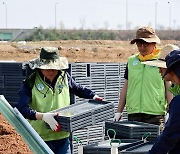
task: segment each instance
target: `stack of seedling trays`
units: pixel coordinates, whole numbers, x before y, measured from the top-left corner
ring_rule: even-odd
[[[84,127],[94,125],[100,122],[106,121],[106,120],[111,118],[114,117],[114,104],[113,102],[101,101],[94,100],[90,100],[87,102],[81,103],[77,103],[61,109],[58,109],[51,112],[59,112],[59,117],[58,115],[57,120],[61,125],[61,130],[65,131],[72,132],[76,130],[80,129]]]
[[[98,143],[96,143],[89,145],[87,145],[83,147],[83,154],[110,154],[111,152],[111,147],[112,147],[110,143],[112,141],[108,140],[103,141]],[[118,150],[120,154],[122,150],[127,149],[136,145],[144,143],[143,142],[142,140],[132,139],[123,139],[119,141],[121,141],[121,143],[119,145]]]
[[[70,74],[74,77],[87,77],[87,63],[71,63],[71,73]]]
[[[125,80],[124,75],[126,68],[126,63],[120,63],[119,67],[119,71],[120,75],[119,73],[120,79],[120,90],[121,90],[124,84]]]
[[[17,62],[13,61],[9,61],[5,62],[7,61],[1,62],[0,60],[0,74],[3,75],[22,75],[22,63]]]
[[[100,77],[105,77],[105,63],[90,63],[90,76],[93,77],[97,76]]]
[[[91,79],[91,89],[96,90],[101,90],[99,89],[104,90],[105,88],[105,77],[100,77],[94,76],[96,77],[91,77],[90,81]]]
[[[70,134],[70,141],[72,149],[72,153],[74,154],[78,154],[78,144],[76,140],[74,140],[74,137],[78,138],[81,141],[82,145],[86,145],[94,143],[103,141],[104,139],[104,122],[102,122],[95,125],[91,126],[89,126],[85,127],[85,128],[74,131]]]
[[[4,62],[0,62],[0,94],[5,96],[5,97],[12,106],[15,106],[17,103],[19,99],[19,90],[22,82],[25,77],[24,75],[23,77],[22,64],[22,63],[11,61],[6,61]]]
[[[118,76],[119,74],[119,63],[105,63],[105,70],[106,76]]]
[[[150,124],[141,122],[133,121],[129,121],[125,120],[123,121],[116,121],[118,122],[112,121],[106,121],[105,124],[105,130],[112,129],[114,129],[116,132],[116,137],[122,139],[120,138],[129,139],[140,139],[142,138],[144,134],[148,133],[152,134],[147,138],[150,140],[154,140],[160,134],[160,130],[158,125]]]
[[[105,84],[105,88],[108,89],[112,89],[119,90],[120,84],[120,76],[106,76],[105,79],[106,80]]]
[[[89,133],[87,129],[88,128],[82,128],[84,129],[80,129],[75,131],[71,133],[70,134],[70,140],[71,146],[71,150],[73,154],[78,154],[78,147],[79,143],[73,138],[76,138],[80,140],[82,145],[84,145],[82,146],[88,145],[88,133]]]
[[[104,133],[105,129],[104,122],[102,122],[95,125],[91,126],[89,126],[87,127],[88,131],[88,144],[91,144],[105,140],[104,139]]]

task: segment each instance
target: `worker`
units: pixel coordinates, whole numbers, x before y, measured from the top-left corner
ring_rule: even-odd
[[[150,27],[144,26],[146,27],[141,27],[137,30],[136,34],[136,38],[131,41],[131,44],[136,44],[138,49],[139,53],[128,58],[128,63],[126,68],[124,78],[125,76],[125,82],[120,94],[120,96],[117,113],[115,113],[114,121],[118,121],[121,119],[123,110],[126,104],[126,107],[129,121],[136,121],[159,125],[162,131],[164,124],[165,120],[165,116],[167,112],[167,106],[172,98],[170,92],[167,90],[171,83],[167,81],[164,82],[162,78],[158,68],[149,66],[141,63],[143,62],[153,60],[157,60],[161,51],[161,49],[157,47],[157,44],[160,43],[160,39],[156,34],[154,29]]]
[[[70,143],[68,138],[69,138],[70,133],[65,131],[61,131],[60,124],[55,120],[55,116],[58,116],[58,113],[52,113],[51,111],[65,107],[70,105],[70,93],[73,93],[78,96],[83,98],[90,99],[102,100],[102,98],[97,95],[91,90],[76,83],[71,76],[67,73],[66,69],[68,69],[68,60],[64,57],[60,57],[59,54],[58,48],[52,47],[43,47],[40,52],[40,57],[29,61],[29,67],[34,71],[22,84],[20,91],[20,98],[17,107],[24,117],[28,119],[30,123],[35,130],[47,144],[52,150],[56,154],[71,154]],[[46,127],[46,122],[50,126],[51,130]]]
[[[164,129],[160,136],[157,139],[155,143],[149,152],[149,154],[179,154],[180,152],[180,111],[179,113],[180,105],[180,93],[174,97],[171,102],[169,108],[169,117]],[[162,76],[164,77],[169,74],[171,77],[171,81],[177,85],[179,85],[180,87],[180,50],[174,50],[166,56],[165,60],[166,62],[167,69],[164,75]]]

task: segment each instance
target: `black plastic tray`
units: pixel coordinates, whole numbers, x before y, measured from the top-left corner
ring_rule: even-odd
[[[147,133],[151,133],[150,137],[148,138],[154,138],[158,137],[158,136],[160,132],[159,126],[157,125],[150,124],[141,122],[133,121],[129,121],[125,120],[123,121],[117,121],[119,122],[111,121],[106,121],[105,124],[105,130],[112,129],[114,129],[116,132],[116,137],[120,138],[137,139],[141,139],[144,134]]]
[[[127,153],[129,154],[133,153],[131,154],[136,154],[134,153],[139,154],[148,154],[149,151],[152,147],[154,143],[155,142],[148,142],[144,143],[138,144],[137,145],[130,147],[120,152],[123,154],[127,154]]]
[[[110,140],[107,140],[97,143],[89,145],[84,146],[83,149],[83,153],[86,154],[109,154],[111,153],[111,149]],[[121,142],[120,147],[119,145],[118,150],[119,152],[125,149],[129,148],[138,144],[142,144],[143,142],[144,141],[133,139],[122,139]]]

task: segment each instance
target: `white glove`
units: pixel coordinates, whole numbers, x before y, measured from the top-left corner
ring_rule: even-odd
[[[165,117],[165,122],[167,122],[169,117],[169,113],[167,113],[167,115]]]
[[[42,117],[42,120],[46,122],[50,127],[53,131],[58,131],[56,132],[60,131],[60,125],[54,118],[54,116],[58,116],[58,113],[44,113]]]
[[[103,99],[104,98],[97,96],[99,95],[96,95],[92,98],[95,100],[97,100],[102,101]]]
[[[113,120],[116,121],[120,121],[120,120],[122,117],[122,112],[117,112],[117,114],[116,112]]]

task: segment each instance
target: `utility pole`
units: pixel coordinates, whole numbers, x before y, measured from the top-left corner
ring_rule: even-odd
[[[7,5],[4,1],[3,4],[4,6],[5,4],[5,15],[6,17],[5,16],[6,20],[6,30],[7,28]]]
[[[169,6],[169,27],[171,30],[171,4],[172,3],[168,2]]]
[[[57,27],[57,8],[58,2],[55,2],[55,30]]]
[[[155,7],[155,29],[157,29],[157,2],[156,0]]]
[[[128,0],[126,0],[126,30],[128,30]]]

